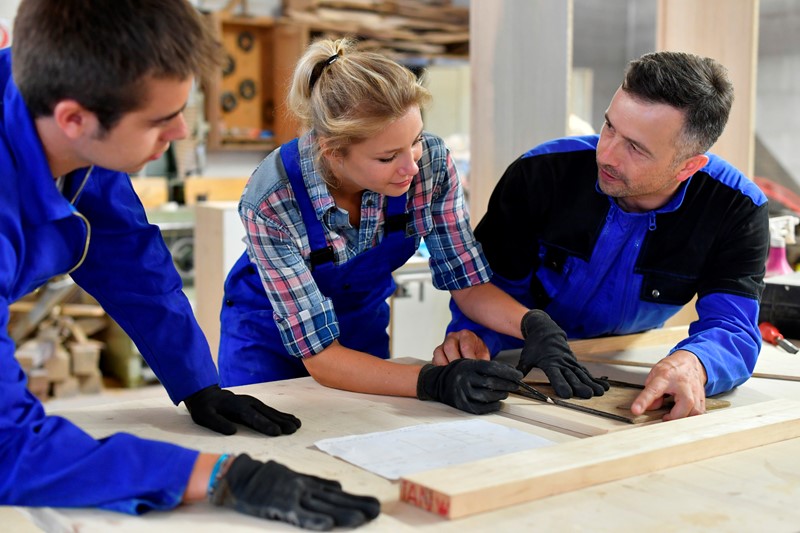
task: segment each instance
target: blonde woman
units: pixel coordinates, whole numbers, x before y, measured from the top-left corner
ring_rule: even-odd
[[[389,362],[389,308],[386,301],[396,288],[391,274],[413,255],[424,238],[431,255],[430,265],[435,287],[450,291],[460,306],[472,319],[500,332],[522,338],[520,323],[529,310],[489,283],[491,272],[472,234],[457,171],[442,139],[424,132],[421,110],[431,97],[410,70],[381,55],[357,50],[350,40],[323,40],[312,44],[296,66],[289,97],[289,107],[307,128],[307,133],[270,154],[254,172],[242,196],[239,211],[247,233],[247,249],[226,279],[219,361],[221,380],[228,386],[311,375],[323,385],[357,392],[403,396],[440,401],[471,413],[484,413],[499,409],[499,401],[516,388],[522,373],[507,365],[490,361],[485,345],[471,333],[450,336],[435,352],[434,364],[418,366]],[[589,376],[585,378],[601,394],[604,389]]]

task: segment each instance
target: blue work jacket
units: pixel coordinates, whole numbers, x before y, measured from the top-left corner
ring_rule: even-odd
[[[207,343],[182,292],[181,282],[157,227],[148,224],[144,210],[126,174],[101,168],[79,169],[66,177],[63,194],[56,186],[33,121],[11,76],[10,49],[0,51],[0,88],[3,100],[0,121],[0,348],[0,505],[49,506],[92,506],[129,513],[171,508],[179,504],[198,452],[162,442],[149,441],[121,433],[97,440],[63,418],[46,415],[42,405],[26,388],[26,376],[14,358],[15,346],[8,334],[9,304],[58,275],[70,273],[75,282],[93,296],[131,337],[176,404],[190,394],[219,381]]]
[[[664,207],[644,213],[627,213],[597,187],[596,150],[598,135],[554,140],[530,150],[509,166],[492,195],[486,215],[474,231],[494,272],[493,283],[530,308],[544,309],[565,331],[570,338],[588,338],[636,333],[661,326],[697,294],[698,320],[690,324],[689,335],[669,351],[686,350],[695,354],[704,366],[708,377],[705,390],[707,396],[724,392],[746,381],[752,373],[762,344],[757,321],[769,240],[767,199],[755,185],[729,163],[710,153],[707,165],[686,181]],[[521,341],[488,330],[472,322],[451,302],[453,318],[448,330],[472,329],[483,338],[492,352],[521,347]]]

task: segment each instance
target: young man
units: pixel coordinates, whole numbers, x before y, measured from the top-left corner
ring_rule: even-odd
[[[487,212],[475,233],[495,274],[493,282],[527,306],[543,309],[572,337],[581,338],[634,333],[659,327],[697,294],[698,320],[691,325],[688,336],[651,370],[644,389],[631,408],[635,414],[661,405],[664,394],[674,394],[676,402],[665,420],[704,413],[706,396],[726,391],[744,382],[752,373],[761,345],[757,319],[769,240],[766,196],[741,173],[719,157],[706,153],[725,128],[734,94],[724,67],[713,60],[683,53],[661,52],[646,55],[632,62],[606,113],[606,120],[600,135],[559,139],[536,147],[511,164],[493,192]],[[519,344],[471,323],[454,304],[450,331],[468,328],[479,334],[493,353]]]
[[[91,506],[130,513],[173,508],[182,502],[208,498],[215,504],[313,529],[360,525],[379,514],[377,499],[348,495],[338,483],[296,473],[274,462],[263,463],[247,457],[207,454],[119,433],[98,442],[66,420],[45,415],[43,407],[26,389],[26,377],[14,358],[14,344],[7,334],[10,303],[58,275],[69,274],[127,331],[176,403],[184,401],[196,423],[232,435],[238,422],[270,436],[295,433],[301,422],[252,398],[220,389],[208,345],[194,318],[158,229],[149,225],[126,173],[136,171],[165,152],[171,141],[185,137],[187,130],[182,114],[194,76],[214,68],[220,50],[195,10],[186,0],[22,0],[16,17],[14,49],[0,52],[0,84],[3,96],[0,159],[0,380],[0,505]]]

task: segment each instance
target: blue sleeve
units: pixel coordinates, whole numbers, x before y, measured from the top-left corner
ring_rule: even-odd
[[[97,169],[90,178],[77,204],[78,210],[88,219],[91,226],[90,243],[85,261],[72,275],[73,279],[99,302],[106,311],[129,335],[176,404],[192,393],[218,382],[218,375],[205,337],[198,325],[190,305],[182,290],[182,283],[158,228],[148,224],[144,208],[135,193],[126,174]]]
[[[468,329],[474,332],[484,341],[493,357],[503,350],[522,348],[523,342],[517,338],[498,333],[474,322],[465,316],[452,298],[450,302],[451,320],[447,328],[447,333]],[[520,280],[508,280],[495,273],[490,282],[530,309],[534,307],[530,291],[530,275]]]
[[[0,297],[0,421],[0,505],[75,507],[94,507],[137,515],[150,510],[164,510],[173,508],[179,504],[199,452],[165,443],[141,439],[127,434],[117,434],[97,441],[66,419],[45,415],[42,405],[26,388],[26,377],[14,357],[14,343],[6,333],[9,319],[8,300]]]
[[[705,389],[706,395],[710,396],[727,391],[743,383],[752,375],[761,347],[761,337],[758,327],[759,302],[752,298],[724,293],[712,293],[698,299],[696,306],[700,320],[692,323],[689,329],[689,337],[678,344],[672,351],[687,350],[696,355],[704,365],[708,378]]]

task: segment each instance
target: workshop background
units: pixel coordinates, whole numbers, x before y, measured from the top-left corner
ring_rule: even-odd
[[[502,9],[515,1],[473,0],[194,0],[223,40],[229,58],[216,77],[196,84],[185,112],[192,134],[132,179],[153,223],[160,226],[214,353],[219,336],[218,319],[224,276],[244,248],[235,204],[248,176],[270,149],[295,136],[296,126],[281,105],[294,61],[310,41],[321,36],[357,35],[362,46],[383,51],[423,75],[435,98],[424,116],[426,129],[443,137],[452,150],[471,201],[472,214],[482,212],[480,190],[490,189],[499,176],[473,173],[476,148],[490,149],[494,142],[475,134],[474,97],[484,97],[487,87],[512,86],[520,81],[514,76],[476,75],[469,56],[487,52],[470,41],[470,9]],[[31,390],[44,400],[99,392],[108,387],[137,387],[155,380],[133,345],[116,324],[68,279],[58,279],[37,293],[13,304],[10,331],[18,347],[17,357],[29,373]],[[569,45],[564,47],[571,70],[564,87],[547,77],[536,78],[538,63],[525,60],[526,50],[516,51],[500,69],[559,92],[545,97],[566,101],[567,120],[550,125],[552,136],[600,131],[606,106],[616,90],[627,62],[657,47],[660,0],[572,0],[558,3],[568,28]],[[752,176],[771,198],[771,216],[800,213],[800,93],[800,0],[729,0],[757,9]],[[392,298],[392,355],[426,358],[442,338],[448,315],[449,294],[434,290],[423,251],[395,274],[399,289]],[[12,24],[19,1],[1,0],[0,5],[0,48],[13,43]],[[787,239],[788,261],[796,269],[800,252],[792,242],[795,230]],[[515,0],[547,13],[549,0]],[[523,108],[532,103],[521,99],[511,105]],[[563,53],[554,41],[547,53]],[[531,33],[542,29],[531,21]],[[496,162],[502,169],[512,160]]]

